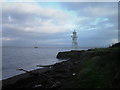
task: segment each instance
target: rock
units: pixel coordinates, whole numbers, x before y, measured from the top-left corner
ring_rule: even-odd
[[[75,73],[71,74],[74,76],[77,74]]]
[[[69,59],[71,54],[69,51],[67,52],[59,52],[56,57],[56,58],[61,59]]]
[[[75,58],[79,58],[82,52],[83,53],[85,51],[74,50],[70,50],[72,51],[60,52],[58,53],[56,57],[56,58],[61,59],[66,59]]]
[[[113,47],[110,48],[116,47],[120,47],[120,42],[118,43],[117,43],[111,46]]]
[[[32,88],[37,88],[42,86],[42,84],[38,84],[40,85],[36,85]]]

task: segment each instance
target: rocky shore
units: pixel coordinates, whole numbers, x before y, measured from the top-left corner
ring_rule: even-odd
[[[51,88],[64,87],[65,83],[69,83],[67,82],[72,79],[75,75],[78,70],[80,69],[82,62],[81,60],[77,60],[69,57],[66,57],[66,55],[73,54],[73,55],[75,54],[77,53],[78,54],[77,56],[75,55],[76,57],[77,58],[81,56],[82,54],[83,51],[70,51],[66,52],[60,52],[58,53],[57,58],[62,59],[68,59],[67,61],[63,61],[63,62],[52,65],[46,67],[44,66],[46,68],[35,70],[29,72],[31,73],[27,73],[23,74],[7,79],[3,81],[3,89],[10,88]],[[81,55],[79,55],[80,53]]]
[[[114,47],[104,48],[95,49],[81,50],[73,50],[71,51],[59,52],[56,58],[61,59],[67,59],[67,61],[63,61],[63,62],[48,66],[42,66],[45,68],[26,72],[26,73],[19,75],[2,81],[3,86],[2,89],[15,88],[56,88],[60,89],[65,88],[106,88],[120,88],[120,62],[118,58],[119,47],[120,47],[119,45],[113,46]]]

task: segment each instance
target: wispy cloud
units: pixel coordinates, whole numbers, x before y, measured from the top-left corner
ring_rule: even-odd
[[[6,24],[7,23],[9,28],[11,27],[15,27],[17,30],[17,28],[23,30],[28,31],[48,33],[46,32],[54,33],[59,32],[63,32],[68,29],[65,28],[65,24],[71,24],[69,19],[73,17],[69,14],[61,10],[54,9],[50,8],[41,7],[40,5],[36,4],[26,3],[28,4],[24,3],[11,3],[9,4],[5,3],[3,7],[3,21],[3,26],[7,26],[5,25],[4,24]]]
[[[115,43],[117,40],[117,33],[118,29],[117,28],[118,25],[117,20],[117,12],[118,14],[117,7],[117,3],[102,3],[104,2],[100,3],[94,2],[96,3],[89,2],[83,3],[85,2],[56,2],[58,3],[51,2],[47,3],[41,2],[27,3],[29,2],[23,3],[24,2],[14,3],[8,3],[4,2],[3,4],[2,11],[2,15],[3,15],[2,19],[3,39],[3,45],[33,45],[34,42],[39,42],[39,44],[44,45],[54,44],[59,45],[68,45],[69,42],[69,47],[71,42],[71,37],[70,37],[73,30],[74,29],[76,29],[78,33],[78,41],[80,46],[101,46],[108,45],[114,41]],[[54,7],[50,5],[51,3],[55,5]],[[21,42],[24,44],[20,44]],[[23,43],[24,42],[28,42],[27,43]]]
[[[3,0],[1,1],[8,2],[118,2],[120,0],[96,0],[98,1],[94,0]]]

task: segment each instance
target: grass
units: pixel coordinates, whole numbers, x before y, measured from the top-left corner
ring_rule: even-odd
[[[120,87],[119,84],[120,86],[120,64],[119,66],[120,62],[118,56],[119,49],[117,48],[101,48],[99,49],[93,49],[90,51],[94,51],[95,54],[90,58],[84,62],[82,69],[78,72],[76,76],[71,83],[71,87],[74,88],[109,88]]]

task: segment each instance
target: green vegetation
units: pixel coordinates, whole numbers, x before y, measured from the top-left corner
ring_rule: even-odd
[[[84,62],[84,63],[81,70],[80,70],[72,81],[70,86],[73,88],[117,88],[119,87],[120,89],[120,61],[118,57],[119,55],[118,56],[119,48],[117,47],[113,48],[106,48],[92,49],[87,51],[93,51],[94,54]]]

